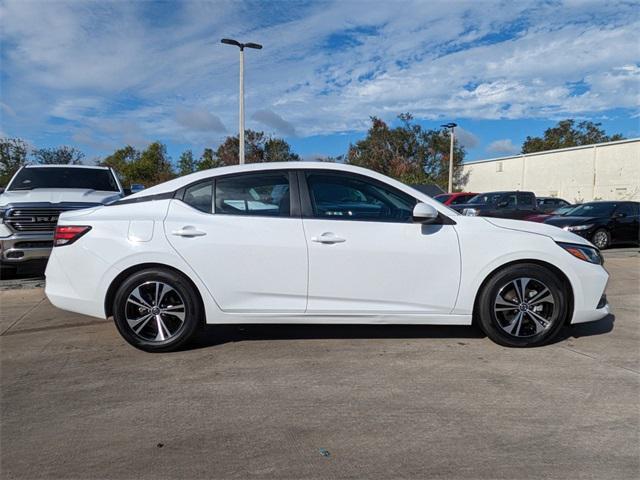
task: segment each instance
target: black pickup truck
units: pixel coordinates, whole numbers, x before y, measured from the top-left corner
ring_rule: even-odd
[[[529,216],[539,213],[538,207],[534,193],[525,191],[500,191],[479,194],[467,203],[463,204],[452,205],[449,207],[465,215],[472,216],[483,216],[516,219],[524,219]]]

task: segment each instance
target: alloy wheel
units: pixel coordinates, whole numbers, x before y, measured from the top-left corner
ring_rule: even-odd
[[[595,233],[593,240],[594,245],[600,249],[602,249],[606,247],[608,242],[607,234],[604,230],[600,230]]]
[[[495,299],[493,309],[498,324],[507,334],[517,337],[529,337],[540,334],[550,328],[556,309],[556,304],[551,290],[541,281],[532,278],[520,277],[511,281],[500,288]]]
[[[167,283],[159,281],[149,281],[136,286],[128,295],[125,308],[125,317],[130,330],[138,337],[149,342],[164,342],[177,334],[183,325],[186,317],[186,309],[184,300],[177,290]]]

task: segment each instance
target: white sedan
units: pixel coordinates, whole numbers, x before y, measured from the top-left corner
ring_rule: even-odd
[[[168,351],[180,347],[192,338],[202,324],[310,323],[478,325],[491,339],[505,346],[536,346],[550,341],[564,325],[598,320],[610,312],[604,293],[608,278],[598,250],[582,237],[546,224],[481,217],[466,217],[402,183],[367,169],[332,163],[291,162],[225,167],[191,174],[145,190],[106,206],[61,214],[46,274],[46,295],[59,308],[103,318],[113,317],[120,334],[133,346],[148,351]]]

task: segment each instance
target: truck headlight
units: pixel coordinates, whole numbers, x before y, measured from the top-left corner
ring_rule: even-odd
[[[478,216],[479,212],[479,210],[474,208],[467,208],[463,209],[463,215],[468,216]]]
[[[590,263],[602,265],[604,262],[603,258],[598,250],[598,249],[584,245],[571,244],[559,242],[556,243],[564,249],[569,253],[575,257],[579,259]]]

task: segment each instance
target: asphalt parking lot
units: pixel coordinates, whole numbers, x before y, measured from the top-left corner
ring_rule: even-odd
[[[640,477],[640,255],[635,249],[606,253],[606,266],[612,275],[607,293],[614,314],[600,322],[567,328],[558,342],[542,348],[523,350],[500,348],[471,327],[268,326],[208,328],[199,346],[172,354],[146,354],[124,343],[110,322],[62,312],[49,305],[37,281],[0,290],[1,478],[470,478],[632,479]]]

